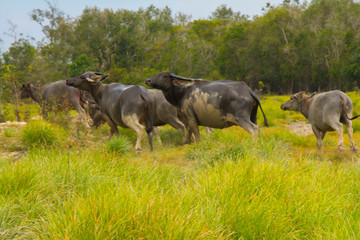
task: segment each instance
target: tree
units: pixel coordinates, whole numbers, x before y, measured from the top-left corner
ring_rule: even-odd
[[[51,2],[47,0],[44,1],[48,4],[48,9],[44,10],[39,9],[35,9],[33,10],[31,15],[32,19],[40,25],[45,36],[45,37],[50,43],[51,44],[55,42],[57,38],[56,39],[55,33],[58,26],[64,21],[65,15],[63,11],[61,11],[57,5],[57,1],[55,0]]]
[[[19,106],[19,97],[20,99],[19,93],[20,87],[19,83],[17,80],[18,73],[17,75],[15,71],[14,72],[15,66],[11,65],[3,65],[2,71],[1,72],[0,77],[2,84],[0,88],[0,122],[1,122],[5,121],[4,110],[3,101],[5,100],[4,97],[9,97],[9,95],[13,97],[12,98],[15,108],[14,111],[17,121],[20,121]]]
[[[68,73],[69,77],[73,77],[81,74],[87,71],[94,71],[95,68],[96,70],[97,59],[92,59],[88,57],[85,54],[81,54],[78,58],[75,59],[72,63],[68,65]]]
[[[241,15],[239,11],[235,12],[229,7],[229,9],[226,4],[222,4],[213,12],[209,18],[211,19],[228,20],[235,20],[246,19],[249,17],[245,15]]]

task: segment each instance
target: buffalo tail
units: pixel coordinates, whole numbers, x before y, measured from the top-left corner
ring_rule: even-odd
[[[146,113],[147,111],[145,122],[146,128],[146,132],[149,134],[153,132],[153,128],[154,114],[153,102],[152,98],[148,94],[142,93],[141,92],[141,97],[144,101],[146,105]]]
[[[264,119],[264,126],[268,127],[267,119],[260,103],[260,101],[257,95],[250,89],[250,93],[251,95],[257,103],[259,106],[262,112]]]
[[[340,96],[342,108],[343,114],[348,120],[353,120],[359,117],[360,117],[360,115],[357,115],[351,118],[349,118],[344,109],[344,99]]]

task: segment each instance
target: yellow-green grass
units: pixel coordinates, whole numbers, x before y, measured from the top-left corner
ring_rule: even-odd
[[[110,142],[108,138],[109,128],[105,126],[75,138],[71,133],[61,146],[48,148],[31,148],[16,161],[10,157],[0,157],[0,239],[7,239],[360,239],[360,178],[359,155],[350,152],[340,153],[337,149],[337,136],[334,132],[326,135],[324,143],[324,153],[318,152],[314,135],[300,136],[290,133],[288,124],[306,120],[296,112],[285,112],[280,109],[281,103],[286,101],[289,97],[268,96],[262,102],[265,113],[272,123],[270,128],[262,127],[262,115],[258,114],[261,135],[255,140],[240,127],[217,129],[210,135],[201,127],[201,143],[182,146],[180,132],[168,126],[158,128],[164,144],[154,141],[154,152],[150,152],[146,137],[142,140],[143,153],[135,154],[136,135],[129,129],[120,129],[121,137]],[[1,139],[21,142],[20,134],[8,134]],[[117,141],[130,143],[131,148],[127,151],[115,147]],[[359,132],[355,131],[355,142],[360,143]],[[344,134],[345,144],[348,149],[349,143],[348,137]],[[353,98],[355,108],[355,101],[359,98],[356,94]]]

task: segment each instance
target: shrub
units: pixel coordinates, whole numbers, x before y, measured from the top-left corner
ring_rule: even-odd
[[[34,147],[38,147],[45,146],[43,147],[52,146],[58,146],[65,140],[66,136],[65,132],[59,127],[45,121],[31,121],[22,131],[21,135],[21,139],[24,144],[29,148]]]
[[[117,153],[122,155],[129,151],[131,147],[131,145],[129,141],[126,137],[122,136],[118,136],[120,137],[112,137],[106,146],[108,151],[111,152]]]
[[[15,135],[16,131],[17,130],[13,127],[8,127],[10,128],[5,128],[4,131],[4,136],[8,138],[11,137],[13,137]]]

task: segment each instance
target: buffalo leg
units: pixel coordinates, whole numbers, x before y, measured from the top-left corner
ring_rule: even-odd
[[[189,129],[187,139],[187,140],[191,141],[190,140],[192,136],[192,134],[194,134],[195,140],[195,142],[199,142],[201,138],[200,137],[200,133],[198,125],[195,121],[191,120],[189,122]]]
[[[81,120],[84,125],[86,129],[90,129],[90,124],[89,126],[87,115],[85,110],[79,105],[77,106],[75,106],[75,110],[79,113]]]
[[[355,153],[359,152],[358,151],[358,149],[355,144],[353,140],[353,133],[352,124],[351,120],[345,119],[348,120],[344,123],[346,124],[349,137],[350,141],[350,150]]]
[[[180,131],[180,132],[182,136],[182,144],[186,144],[186,130],[184,124],[179,121],[168,121],[171,126]]]
[[[183,139],[182,145],[187,144],[191,142],[191,140],[193,133],[192,135],[192,130],[190,129],[189,122],[185,116],[184,118],[184,116],[179,110],[177,114],[177,115],[179,119],[184,125],[186,130],[184,134],[186,136]],[[187,131],[187,136],[186,134]]]
[[[258,126],[253,123],[250,121],[246,121],[242,119],[243,120],[237,120],[237,125],[238,125],[248,132],[249,132],[253,139],[254,139],[258,136],[259,132],[259,130]]]
[[[331,127],[337,131],[338,135],[338,148],[341,152],[346,150],[343,144],[344,139],[343,138],[343,126],[340,122],[336,121],[328,120],[330,121],[326,121]]]
[[[135,114],[129,116],[127,115],[122,115],[122,118],[125,124],[130,128],[134,130],[137,134],[137,139],[135,149],[136,153],[140,153],[141,151],[141,142],[145,128],[144,126],[140,124],[139,120],[140,118]],[[148,139],[150,147],[150,151],[153,151],[153,144],[152,133],[148,134]]]
[[[110,129],[110,135],[109,139],[110,138],[115,134],[117,136],[121,135],[120,134],[119,131],[117,127],[117,124],[110,119],[106,114],[103,114],[103,116],[108,125],[109,125]]]
[[[154,128],[154,136],[156,136],[159,144],[162,145],[162,142],[159,134],[158,127],[154,127],[153,130]]]
[[[323,133],[319,131],[321,130],[319,130],[314,126],[312,126],[312,129],[315,135],[317,140],[316,145],[317,143],[317,147],[319,151],[323,151],[323,139],[325,135],[325,133],[321,134]]]

